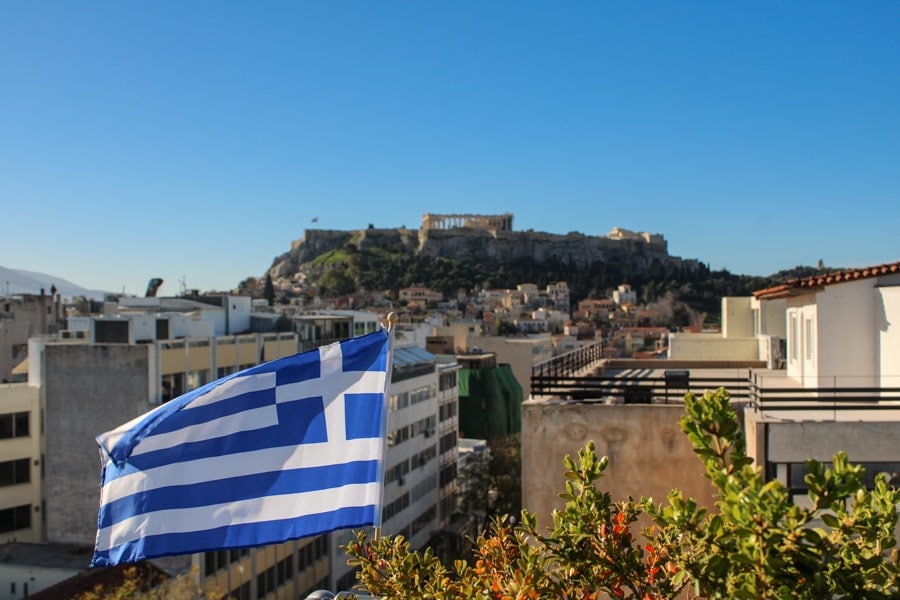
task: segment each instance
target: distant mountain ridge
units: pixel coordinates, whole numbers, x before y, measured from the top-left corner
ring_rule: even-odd
[[[65,298],[73,298],[79,296],[83,296],[91,299],[102,300],[107,292],[100,290],[87,289],[60,277],[52,275],[0,266],[0,295],[32,294],[37,295],[43,290],[47,294],[51,294],[51,288],[55,286],[57,292]]]

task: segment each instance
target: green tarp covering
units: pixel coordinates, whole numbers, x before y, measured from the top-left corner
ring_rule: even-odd
[[[461,437],[481,439],[488,439],[521,433],[521,405],[523,401],[523,394],[521,386],[515,378],[508,363],[493,368],[475,369],[462,368],[459,372],[459,428]]]

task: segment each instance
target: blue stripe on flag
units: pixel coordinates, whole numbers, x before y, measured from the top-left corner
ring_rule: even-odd
[[[147,438],[160,434],[173,432],[188,426],[201,424],[231,415],[238,414],[251,409],[267,406],[275,406],[276,400],[274,387],[268,389],[246,392],[239,395],[195,408],[189,406],[171,415],[147,434]]]
[[[354,343],[355,340],[363,339],[365,338],[353,338],[355,339],[340,341],[343,359],[342,370],[346,372],[375,371],[384,372],[387,368],[387,353],[382,351],[375,345],[366,345]]]
[[[378,475],[379,461],[355,461],[347,464],[269,472],[199,483],[159,488],[135,494],[107,503],[100,508],[98,524],[101,529],[136,515],[158,511],[235,502],[266,496],[300,493],[325,489],[337,488],[346,485],[374,482]]]
[[[293,383],[298,383],[320,378],[321,374],[321,363],[318,351],[313,351],[290,357],[276,360],[272,363],[283,363],[270,370],[276,373],[277,385],[283,385]]]
[[[148,536],[134,542],[112,548],[107,551],[95,551],[91,566],[109,566],[161,556],[265,545],[307,537],[341,529],[364,527],[371,524],[375,516],[375,506],[368,505],[359,507],[351,507],[293,518],[229,526],[203,531],[164,534]]]
[[[347,439],[378,438],[381,434],[381,408],[384,401],[382,394],[345,394],[345,423]]]

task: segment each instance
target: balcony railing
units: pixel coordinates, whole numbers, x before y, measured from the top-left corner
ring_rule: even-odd
[[[872,378],[832,377],[819,377],[817,387],[800,387],[794,379],[766,377],[762,374],[753,372],[749,382],[749,392],[755,409],[766,412],[779,411],[821,411],[896,410],[900,409],[900,386],[893,382],[899,378],[881,380],[892,385],[878,385]]]
[[[534,381],[535,376],[552,379],[576,376],[583,373],[585,369],[590,368],[598,363],[602,358],[602,344],[597,342],[555,357],[534,365],[532,379]]]
[[[700,392],[721,387],[728,389],[733,399],[745,402],[749,399],[749,377],[691,377],[689,371],[679,370],[656,376],[557,376],[546,374],[533,370],[531,381],[532,397],[555,397],[579,401],[607,401],[631,404],[672,403],[683,401],[684,396],[688,391]]]
[[[889,410],[900,411],[900,385],[894,386],[853,384],[852,378],[833,379],[830,386],[804,387],[780,373],[773,375],[748,368],[746,376],[732,375],[712,376],[709,369],[698,369],[704,376],[693,376],[689,369],[667,369],[636,376],[611,374],[607,375],[572,375],[573,370],[551,369],[544,363],[535,366],[532,372],[531,385],[533,397],[552,397],[576,401],[590,401],[631,404],[656,404],[681,402],[687,392],[701,393],[723,387],[729,392],[734,403],[750,407],[763,412],[784,411],[828,411]],[[828,378],[820,378],[823,384]]]

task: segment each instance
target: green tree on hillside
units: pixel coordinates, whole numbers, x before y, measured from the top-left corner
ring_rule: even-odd
[[[264,298],[267,300],[268,306],[273,306],[275,299],[275,291],[273,282],[270,274],[267,273],[264,286]]]

